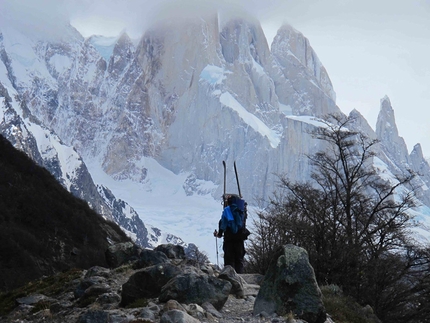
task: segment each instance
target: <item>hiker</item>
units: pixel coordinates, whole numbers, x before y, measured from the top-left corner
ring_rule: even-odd
[[[231,265],[237,273],[243,273],[243,262],[245,253],[244,240],[242,230],[243,222],[234,224],[234,213],[238,212],[241,219],[242,217],[242,213],[235,203],[235,198],[232,196],[227,196],[227,205],[224,209],[219,224],[219,230],[214,230],[214,237],[221,238],[224,234],[223,252],[224,250],[224,266]]]

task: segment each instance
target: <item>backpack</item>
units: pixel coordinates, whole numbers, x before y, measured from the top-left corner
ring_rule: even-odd
[[[244,212],[237,207],[238,206],[234,204],[228,207],[228,208],[231,213],[231,218],[227,218],[229,219],[227,227],[230,229],[233,234],[235,234],[241,230],[243,228],[244,224]]]
[[[248,236],[250,235],[250,231],[246,227],[247,214],[246,207],[246,203],[241,194],[237,169],[235,161],[234,163],[234,167],[238,189],[238,195],[234,194],[226,194],[226,163],[227,162],[223,161],[224,177],[224,184],[223,205],[226,211],[228,209],[226,216],[228,221],[227,226],[234,235],[238,238],[243,240],[247,240]],[[231,211],[229,207],[225,207],[229,204],[233,207]],[[229,198],[232,203],[228,203]]]
[[[239,234],[241,239],[246,240],[250,233],[246,226],[246,218],[245,205],[245,201],[238,196],[232,195],[228,198],[232,199],[232,205],[226,208],[228,222],[227,226],[233,234]]]

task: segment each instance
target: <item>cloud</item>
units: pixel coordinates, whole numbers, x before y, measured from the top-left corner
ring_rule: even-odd
[[[28,0],[0,0],[0,27],[11,26],[21,31],[36,37],[61,37],[61,34],[64,33],[64,28],[69,22],[69,12],[72,7],[70,1],[62,0],[40,0],[36,1]]]
[[[429,128],[430,95],[428,91],[430,70],[428,60],[430,53],[430,2],[425,0],[394,1],[390,0],[230,0],[44,0],[0,0],[0,27],[9,25],[38,37],[60,37],[67,31],[62,27],[70,23],[86,37],[95,34],[117,37],[124,29],[133,38],[139,38],[145,31],[156,23],[180,19],[188,19],[218,11],[224,20],[234,16],[245,15],[256,17],[263,25],[269,44],[282,23],[289,23],[304,34],[308,39],[327,70],[333,83],[340,107],[346,111],[356,108],[374,125],[379,109],[379,99],[387,94],[390,98],[396,113],[400,133],[404,135],[410,148],[415,142],[422,142],[425,156],[430,156]]]

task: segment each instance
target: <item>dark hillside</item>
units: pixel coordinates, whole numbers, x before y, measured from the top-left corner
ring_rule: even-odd
[[[106,221],[99,215],[89,208],[86,202],[75,197],[62,187],[47,170],[38,166],[23,153],[15,149],[4,137],[0,135],[0,290],[8,290],[31,280],[71,268],[86,268],[96,265],[107,266],[104,253],[109,244],[108,239],[114,242],[129,241],[127,237],[116,224]]]

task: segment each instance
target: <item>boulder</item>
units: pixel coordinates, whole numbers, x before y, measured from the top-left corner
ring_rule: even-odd
[[[169,262],[169,260],[166,255],[166,254],[160,251],[151,250],[147,249],[143,249],[145,250],[142,250],[136,262],[133,267],[135,268],[133,269],[140,269],[148,267],[155,265],[162,264]]]
[[[146,307],[144,308],[143,308],[139,315],[139,318],[143,319],[147,321],[155,321],[156,317],[155,313],[150,309],[151,308]]]
[[[180,303],[175,300],[172,299],[172,300],[167,301],[165,305],[164,306],[163,311],[166,312],[170,311],[171,310],[177,310],[181,311],[186,312],[186,310]]]
[[[85,275],[85,279],[86,278],[97,276],[107,278],[109,278],[111,274],[110,270],[106,268],[98,266],[94,266],[89,269],[88,270]]]
[[[185,312],[178,310],[170,310],[162,315],[160,322],[161,323],[200,323],[200,321],[194,318]]]
[[[137,260],[140,253],[140,248],[131,242],[124,242],[126,243],[121,243],[110,246],[106,251],[105,255],[108,265],[112,268],[116,268],[122,265],[131,261]]]
[[[94,285],[104,285],[107,283],[107,279],[104,277],[97,276],[93,276],[91,277],[85,278],[79,281],[79,283],[77,286],[74,290],[74,297],[77,299],[82,297],[87,289]]]
[[[196,304],[187,304],[189,305],[185,305],[185,308],[187,313],[195,318],[196,318],[201,321],[205,319],[205,312],[203,308],[200,305]]]
[[[209,313],[213,316],[217,318],[222,318],[223,316],[211,303],[207,302],[206,302],[202,304],[202,308],[207,312],[205,313]]]
[[[158,297],[161,291],[161,288],[172,278],[182,273],[178,267],[167,263],[168,264],[156,265],[139,270],[133,274],[125,284],[123,284],[121,294],[122,300],[121,304],[125,306],[133,302],[138,299],[142,299]]]
[[[166,302],[171,299],[174,299],[181,303],[189,304],[191,303],[195,303],[200,305],[206,302],[211,303],[216,309],[220,310],[224,305],[227,300],[231,290],[232,286],[230,282],[205,274],[188,273],[176,276],[163,286],[159,299],[162,302]]]
[[[99,310],[90,310],[84,313],[78,318],[77,323],[109,323],[110,321],[109,313]]]
[[[275,313],[280,316],[284,316],[291,312],[301,319],[311,323],[323,323],[326,318],[326,314],[322,299],[322,294],[317,284],[313,268],[310,265],[307,252],[302,248],[292,245],[286,245],[279,249],[279,250],[270,264],[254,304],[253,314],[258,315],[264,311],[270,315]]]
[[[101,295],[106,294],[111,292],[111,287],[107,284],[101,283],[103,284],[96,284],[92,285],[85,290],[83,294],[79,299],[79,304],[84,305],[82,304],[92,303]]]
[[[163,253],[170,259],[184,259],[186,258],[185,253],[185,251],[183,247],[179,245],[167,244],[163,244],[158,246],[153,250],[155,251],[159,251]]]
[[[114,292],[106,292],[108,293],[101,294],[101,295],[97,297],[96,302],[102,306],[110,305],[115,304],[119,304],[121,300],[121,296]]]
[[[226,265],[220,273],[218,277],[218,278],[229,281],[232,285],[232,288],[230,293],[234,295],[239,298],[243,298],[244,296],[244,282],[241,277],[237,274],[233,267],[229,265]]]

